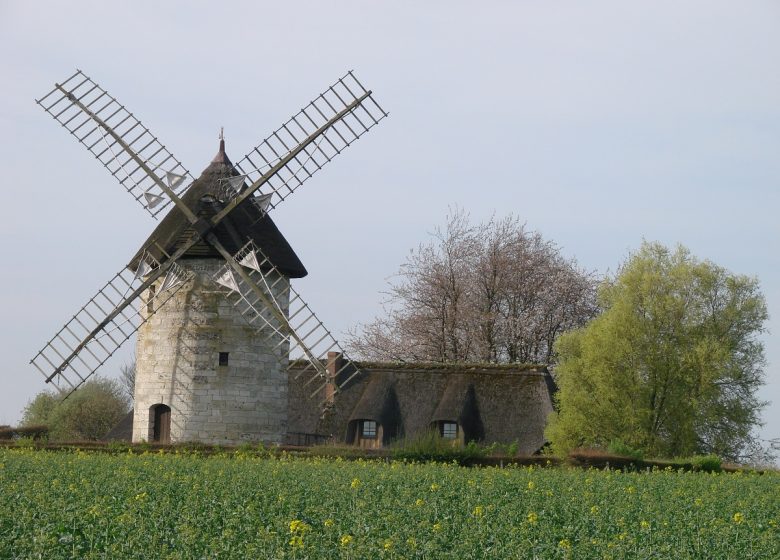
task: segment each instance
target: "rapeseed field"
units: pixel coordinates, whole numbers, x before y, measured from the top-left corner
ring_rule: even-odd
[[[207,457],[190,454],[108,454],[0,449],[0,558],[82,559],[321,558],[367,559],[416,558],[569,558],[573,559],[668,558],[780,558],[780,476],[773,474],[677,472],[671,469],[642,473],[556,468],[467,468],[449,464],[415,464],[256,456],[242,453]]]

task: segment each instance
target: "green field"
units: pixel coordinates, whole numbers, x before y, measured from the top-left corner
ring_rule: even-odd
[[[668,470],[642,474],[559,468],[470,468],[437,464],[411,464],[321,459],[265,458],[244,455],[201,457],[183,454],[101,454],[0,449],[0,558],[615,558],[780,558],[780,477],[776,474],[700,474]]]

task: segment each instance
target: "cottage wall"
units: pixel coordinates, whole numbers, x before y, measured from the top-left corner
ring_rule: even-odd
[[[275,340],[249,326],[211,277],[225,262],[218,259],[189,259],[181,261],[182,265],[195,273],[195,277],[172,298],[154,313],[138,332],[136,360],[135,406],[132,441],[152,440],[154,415],[152,406],[163,404],[171,407],[170,436],[172,442],[193,441],[216,444],[236,444],[246,441],[281,442],[287,430],[287,375],[279,357],[286,363],[286,346],[274,351]],[[288,279],[284,278],[275,288],[277,299],[287,312]],[[228,366],[219,366],[219,352],[228,352]],[[142,303],[142,313],[148,314],[147,305]],[[153,287],[159,291],[161,280]],[[149,293],[142,300],[147,302]]]

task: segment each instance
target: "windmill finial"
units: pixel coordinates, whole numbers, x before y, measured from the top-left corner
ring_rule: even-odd
[[[224,127],[221,127],[219,137],[220,142],[219,146],[219,150],[217,154],[212,161],[216,163],[230,163],[225,153]]]

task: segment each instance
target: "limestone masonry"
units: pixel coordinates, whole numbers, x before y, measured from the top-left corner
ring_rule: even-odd
[[[143,305],[142,312],[147,315],[155,311],[139,330],[136,353],[135,409],[132,438],[134,442],[155,440],[155,411],[158,404],[170,407],[168,438],[171,442],[194,441],[217,444],[235,444],[247,441],[282,441],[287,431],[288,382],[285,370],[287,348],[282,346],[274,350],[275,341],[266,337],[266,332],[251,327],[225,296],[224,292],[211,278],[225,261],[209,259],[182,259],[181,264],[195,273],[195,277],[161,308],[152,310]],[[277,300],[286,311],[289,280],[284,277],[274,289]],[[219,365],[220,353],[227,353],[227,365]],[[152,288],[159,289],[161,280]],[[143,302],[150,300],[146,293]]]

